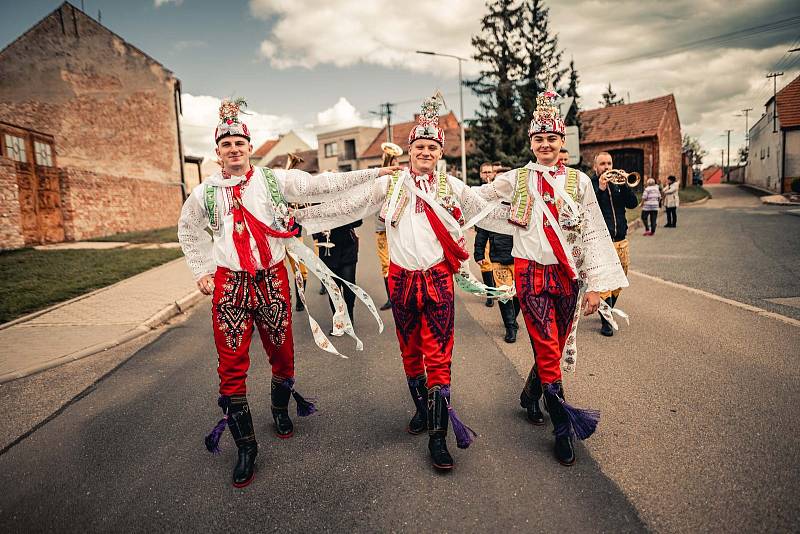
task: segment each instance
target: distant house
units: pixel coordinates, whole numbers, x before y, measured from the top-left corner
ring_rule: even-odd
[[[380,131],[379,127],[355,126],[323,133],[317,135],[318,149],[318,161],[321,170],[331,170],[348,171],[363,168],[360,163],[360,155],[373,141]]]
[[[282,155],[310,150],[312,148],[294,132],[290,132],[280,135],[278,139],[269,140],[254,150],[254,152],[251,158],[253,164],[262,166],[277,156]]]
[[[439,117],[439,127],[445,129],[445,138],[444,159],[449,173],[460,178],[461,172],[461,158],[460,125],[453,111]],[[380,145],[387,140],[387,128],[384,127],[360,156],[360,168],[378,167],[382,162],[383,154]],[[407,151],[408,147],[408,137],[412,129],[417,123],[417,114],[412,121],[392,124],[392,142],[403,148],[404,153],[399,159],[401,164],[407,165],[409,160]],[[474,151],[474,142],[467,138],[466,145],[467,156]]]
[[[176,223],[185,193],[184,162],[180,133],[180,81],[164,66],[66,1],[0,52],[0,197],[0,248],[6,249],[44,243],[83,239],[121,232],[166,227]]]
[[[643,178],[654,178],[658,181],[666,182],[668,176],[673,175],[680,179],[682,175],[682,140],[680,124],[674,97],[672,94],[643,101],[584,111],[579,113],[581,127],[580,138],[580,149],[583,166],[591,167],[596,153],[607,152],[611,154],[615,168],[622,169],[628,172],[637,171]]]
[[[800,176],[800,76],[798,76],[765,103],[765,112],[749,131],[749,151],[745,179],[745,183],[779,193],[791,191],[791,182]]]
[[[722,182],[724,174],[723,170],[720,166],[716,165],[712,165],[702,170],[702,177],[704,185],[711,184],[718,184]]]

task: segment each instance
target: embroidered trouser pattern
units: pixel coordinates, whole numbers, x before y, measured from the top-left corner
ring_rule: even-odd
[[[572,323],[578,296],[577,282],[570,279],[562,265],[550,265],[544,266],[533,261],[515,258],[515,280],[517,293],[533,349],[536,369],[543,385],[561,381],[560,360]]]
[[[630,261],[629,254],[629,242],[627,238],[613,243],[624,272],[627,276]],[[600,293],[600,298],[604,300],[610,296],[617,297],[621,294],[622,288],[617,288],[617,289]]]
[[[405,372],[407,378],[415,378],[427,373],[427,387],[450,384],[450,370],[452,357],[454,322],[454,286],[453,277],[446,263],[442,262],[429,269],[420,271],[410,271],[393,264],[389,266],[389,288],[393,305],[392,309]]]
[[[246,378],[250,363],[249,351],[254,323],[257,328],[274,376],[284,378],[294,378],[294,356],[288,276],[285,266],[282,262],[266,270],[257,271],[255,277],[244,271],[232,271],[219,266],[214,277],[215,286],[212,302],[212,319],[215,343],[218,355],[218,370],[221,395],[246,395]]]

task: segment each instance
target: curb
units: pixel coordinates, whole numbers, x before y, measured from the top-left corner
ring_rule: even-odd
[[[176,258],[176,259],[147,270],[130,277],[123,279],[108,286],[96,289],[90,292],[53,305],[44,309],[33,312],[8,322],[0,324],[0,330],[2,330],[28,321],[72,303],[85,299],[108,290],[128,281],[133,280],[145,274],[155,270],[165,268],[176,262],[185,261],[185,258]]]
[[[0,384],[35,374],[48,369],[52,368],[90,356],[133,340],[151,332],[177,315],[184,313],[202,300],[203,294],[196,289],[179,300],[166,306],[161,310],[136,327],[126,332],[116,339],[91,346],[74,353],[70,354],[27,368],[0,375]],[[82,296],[50,308],[54,309],[68,303],[86,297]],[[2,327],[12,326],[9,322]],[[29,320],[34,317],[26,316]],[[15,323],[22,322],[18,319]]]

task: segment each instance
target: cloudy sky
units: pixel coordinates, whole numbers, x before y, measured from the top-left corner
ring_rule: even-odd
[[[450,59],[416,55],[415,50],[431,50],[468,57],[472,54],[470,38],[479,31],[485,0],[394,1],[384,0],[145,0],[121,2],[114,0],[84,0],[85,12],[96,18],[102,12],[102,23],[170,68],[181,79],[184,92],[184,127],[188,153],[207,154],[213,147],[210,139],[220,97],[245,95],[254,114],[249,121],[257,143],[292,128],[314,143],[314,133],[356,124],[381,124],[374,114],[383,102],[395,102],[395,120],[410,120],[421,99],[440,88],[451,108],[458,109],[457,61]],[[750,125],[763,113],[764,105],[772,93],[772,82],[764,76],[775,69],[786,73],[778,79],[778,89],[800,74],[800,53],[787,53],[788,49],[800,47],[800,4],[794,0],[647,0],[551,1],[551,28],[558,32],[565,59],[574,58],[581,80],[580,90],[582,109],[594,108],[609,81],[618,94],[633,101],[674,93],[684,133],[697,136],[711,154],[705,163],[716,161],[726,142],[723,131],[733,129],[732,148],[743,144],[745,123],[740,111],[750,107]],[[59,5],[58,1],[29,0],[23,3],[1,0],[6,15],[0,21],[1,48]],[[478,101],[465,90],[465,116],[473,117]],[[481,67],[473,61],[464,64],[464,76],[474,75]]]

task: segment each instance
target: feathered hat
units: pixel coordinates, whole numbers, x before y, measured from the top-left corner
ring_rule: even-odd
[[[222,101],[219,110],[219,122],[215,130],[215,143],[219,142],[222,138],[229,136],[240,136],[245,138],[250,142],[250,135],[249,130],[246,124],[240,121],[239,116],[240,110],[248,105],[243,98],[237,98],[233,100],[226,99]]]
[[[409,135],[408,141],[409,145],[418,139],[430,139],[436,141],[444,148],[445,138],[444,129],[438,127],[439,117],[439,111],[444,104],[442,94],[438,90],[432,97],[424,100],[421,108],[421,112],[417,119],[417,123],[412,129]]]
[[[560,111],[558,101],[560,97],[554,90],[550,81],[546,91],[538,95],[536,99],[536,108],[533,113],[533,117],[530,124],[528,132],[529,137],[539,133],[554,133],[565,136],[565,124],[560,115]]]

